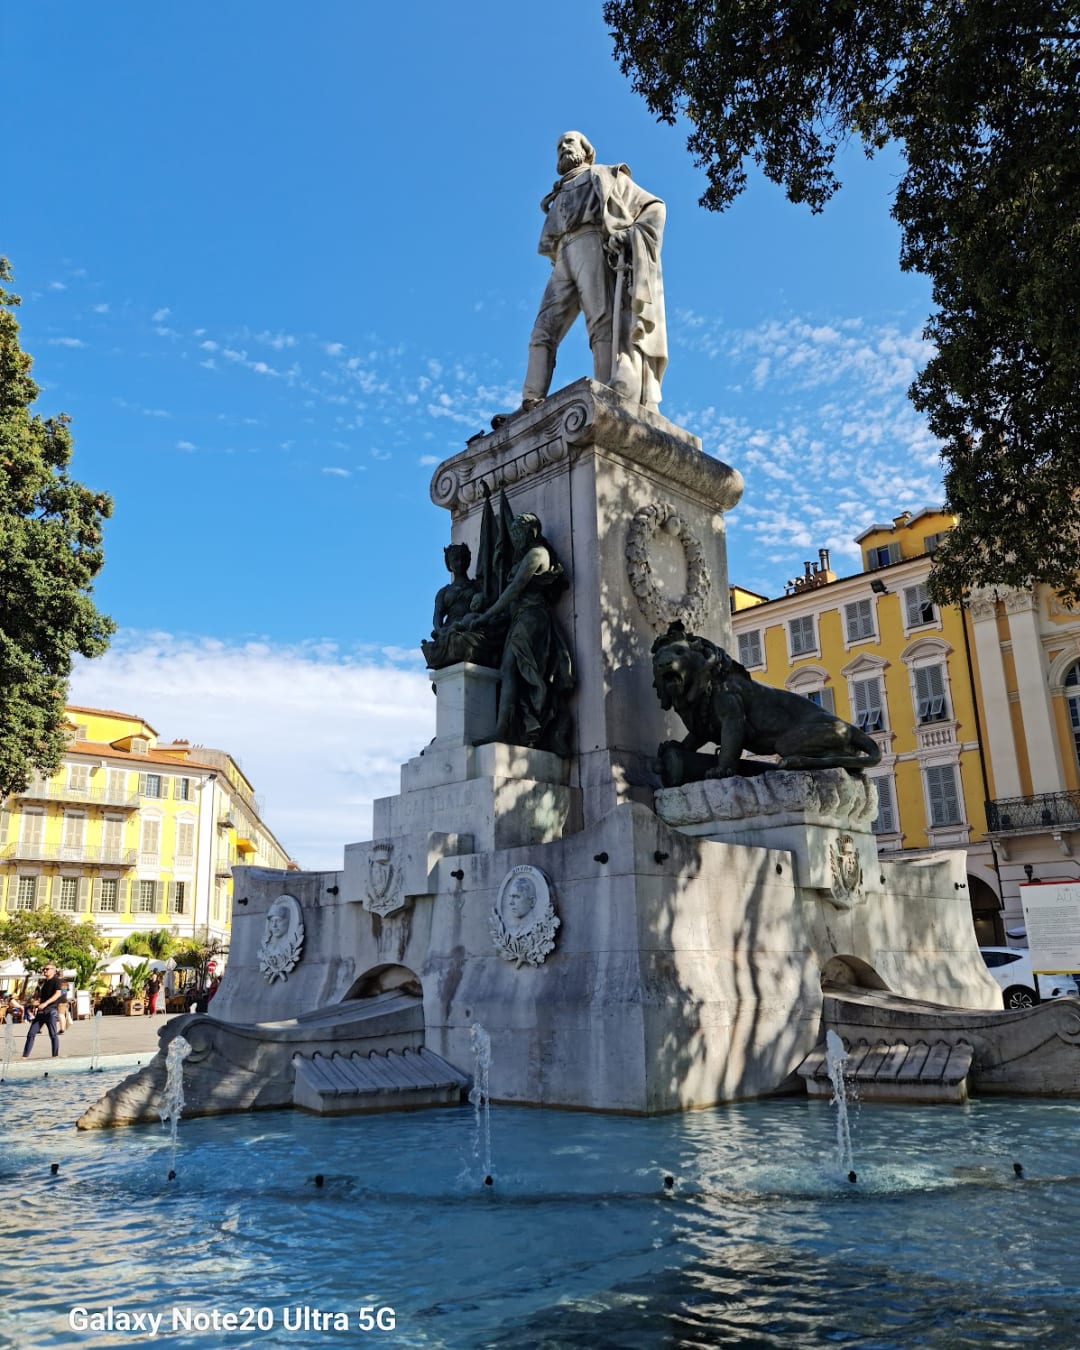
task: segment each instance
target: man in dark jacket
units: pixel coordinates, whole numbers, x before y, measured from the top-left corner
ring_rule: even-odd
[[[23,1058],[29,1058],[38,1032],[43,1028],[48,1031],[52,1047],[52,1057],[59,1056],[59,1044],[57,1018],[59,1004],[63,996],[63,989],[56,965],[50,962],[43,967],[42,977],[36,992],[37,1008],[28,1032],[24,1048]]]

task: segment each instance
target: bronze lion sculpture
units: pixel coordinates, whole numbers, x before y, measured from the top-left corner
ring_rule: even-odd
[[[800,695],[754,682],[747,670],[722,649],[703,637],[687,633],[682,623],[673,623],[652,645],[654,685],[663,709],[676,711],[688,729],[682,742],[665,742],[660,746],[661,774],[667,787],[704,777],[720,778],[772,769],[808,769],[843,768],[855,773],[880,763],[881,750],[871,736]],[[777,765],[741,760],[744,750],[753,755],[780,757]],[[715,760],[696,753],[709,743],[716,745]]]

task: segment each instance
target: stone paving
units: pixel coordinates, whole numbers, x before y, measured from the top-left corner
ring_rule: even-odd
[[[94,1018],[72,1023],[60,1037],[60,1056],[53,1059],[47,1031],[39,1031],[30,1060],[21,1059],[27,1028],[26,1024],[12,1025],[11,1030],[12,1042],[8,1072],[12,1077],[35,1076],[45,1070],[89,1066],[94,1047]],[[134,1016],[104,1015],[99,1019],[99,1056],[102,1069],[107,1069],[111,1059],[116,1066],[148,1061],[158,1050],[158,1031],[170,1019],[161,1013],[155,1016],[139,1015]],[[0,1042],[0,1058],[6,1058],[2,1042]],[[6,1030],[0,1027],[0,1036],[6,1036]]]

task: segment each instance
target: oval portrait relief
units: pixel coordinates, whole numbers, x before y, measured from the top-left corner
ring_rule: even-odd
[[[539,966],[555,947],[555,933],[561,922],[556,914],[549,880],[540,869],[527,865],[520,865],[512,868],[501,884],[490,918],[490,932],[494,945],[504,959],[515,962],[518,968],[525,964]]]
[[[299,902],[292,895],[284,894],[273,901],[267,912],[262,941],[258,951],[259,968],[269,982],[284,981],[301,958],[304,936],[304,929]]]

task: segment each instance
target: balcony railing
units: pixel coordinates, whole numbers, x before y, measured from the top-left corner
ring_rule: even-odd
[[[83,788],[62,783],[32,783],[20,793],[14,794],[24,800],[80,802],[95,806],[128,808],[135,809],[139,804],[138,793],[123,789],[117,790],[106,787],[87,787]]]
[[[1080,828],[1080,790],[989,801],[986,804],[988,829],[989,833],[1028,832],[1064,827]]]
[[[5,846],[0,852],[0,858],[6,861],[22,860],[60,863],[67,862],[91,865],[110,865],[128,867],[134,866],[136,855],[135,850],[102,846],[70,846],[19,841]]]

